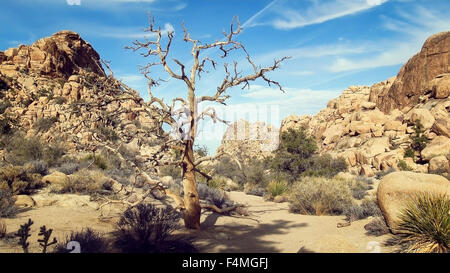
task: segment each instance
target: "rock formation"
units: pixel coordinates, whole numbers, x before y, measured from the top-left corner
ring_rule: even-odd
[[[425,43],[421,52],[413,57],[402,68],[397,76],[371,86],[352,86],[347,89],[337,98],[330,101],[325,109],[313,116],[306,115],[302,116],[291,115],[282,121],[280,132],[293,128],[306,127],[310,134],[316,137],[322,153],[327,153],[345,158],[352,173],[372,176],[376,172],[393,168],[398,169],[398,164],[402,159],[410,169],[420,172],[434,172],[438,169],[449,173],[450,141],[450,100],[449,96],[450,84],[449,64],[450,38],[450,31],[431,36]],[[404,157],[405,151],[410,145],[412,136],[414,132],[414,124],[418,119],[424,127],[424,134],[430,142],[420,155],[423,161],[418,164],[411,159]]]
[[[160,129],[161,124],[150,114],[139,110],[144,102],[137,92],[131,89],[126,90],[110,75],[106,75],[101,63],[99,54],[85,41],[76,33],[68,31],[61,31],[49,37],[41,39],[30,46],[22,45],[17,48],[12,48],[0,53],[0,103],[7,106],[0,114],[0,119],[8,117],[16,121],[16,126],[27,132],[27,136],[37,136],[46,142],[63,141],[70,151],[92,150],[105,139],[122,141],[124,146],[136,153],[138,158],[144,160],[156,148],[153,143],[156,137],[154,131]],[[133,99],[123,99],[125,92]],[[40,126],[45,123],[49,126]]]

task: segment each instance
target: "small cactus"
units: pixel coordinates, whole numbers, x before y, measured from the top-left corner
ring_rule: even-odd
[[[49,240],[53,231],[53,229],[51,229],[47,230],[45,224],[44,226],[40,227],[40,231],[38,235],[43,237],[42,239],[38,239],[38,241],[40,245],[43,249],[42,253],[46,253],[48,247],[57,243],[57,241],[55,237],[54,237],[52,242],[50,243],[49,244]]]
[[[28,219],[28,222],[22,225],[21,226],[17,233],[16,232],[15,236],[20,238],[18,244],[21,245],[24,252],[24,253],[28,253],[28,250],[29,244],[27,241],[30,236],[31,236],[30,232],[30,228],[32,224],[33,226],[33,221],[30,219]]]

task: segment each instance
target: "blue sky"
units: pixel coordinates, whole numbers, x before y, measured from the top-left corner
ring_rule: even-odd
[[[233,16],[237,15],[245,29],[236,39],[245,44],[256,63],[264,66],[271,65],[274,58],[293,57],[282,65],[281,69],[270,74],[271,78],[281,83],[287,92],[283,93],[258,81],[248,90],[232,89],[229,93],[232,97],[227,108],[218,108],[218,114],[231,121],[241,118],[266,121],[278,127],[282,119],[291,114],[316,114],[330,99],[338,96],[342,90],[351,85],[370,85],[396,75],[401,66],[413,55],[419,51],[426,38],[434,33],[450,30],[450,1],[446,0],[228,0],[37,0],[4,1],[0,12],[0,51],[21,44],[30,44],[39,39],[64,29],[76,31],[95,48],[105,60],[110,60],[116,76],[138,91],[146,98],[146,83],[136,67],[150,61],[124,48],[136,39],[142,40],[146,35],[142,30],[148,23],[147,12],[151,12],[157,24],[167,30],[175,30],[175,42],[172,52],[173,56],[189,65],[189,48],[182,40],[181,21],[191,31],[191,37],[204,42],[212,42],[223,37],[222,30],[228,29]],[[205,144],[214,152],[220,142],[225,126],[205,121],[198,139],[198,144]],[[155,70],[154,75],[170,81],[154,90],[154,94],[168,101],[173,97],[185,95],[183,83],[172,80],[160,70]],[[223,78],[223,69],[204,75],[198,86],[198,94],[211,94]],[[234,56],[244,73],[249,68],[241,54]],[[217,56],[220,52],[210,51],[208,55]]]

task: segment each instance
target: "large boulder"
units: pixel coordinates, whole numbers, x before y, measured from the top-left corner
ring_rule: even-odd
[[[429,110],[422,108],[416,108],[418,109],[414,109],[408,113],[408,118],[411,123],[415,123],[417,120],[423,125],[423,129],[426,130],[430,129],[433,125],[435,123],[435,119]]]
[[[443,74],[436,77],[435,79],[430,82],[430,88],[432,91],[432,96],[437,99],[444,99],[450,96],[450,73],[446,73],[448,74]]]
[[[47,184],[51,187],[56,190],[59,190],[63,188],[69,181],[69,179],[67,175],[61,172],[57,171],[43,177],[42,180],[42,182]]]
[[[422,159],[428,161],[435,157],[443,155],[446,155],[450,153],[450,140],[448,137],[444,136],[439,136],[435,138],[429,143],[428,143],[426,147],[421,151],[421,155]]]
[[[443,195],[450,195],[450,182],[445,178],[443,176],[431,174],[425,174],[410,172],[395,172],[387,175],[380,181],[377,192],[377,197],[379,206],[391,230],[395,233],[398,226],[399,216],[411,198],[421,193]]]
[[[429,172],[432,173],[446,173],[444,172],[450,173],[450,162],[446,155],[440,155],[442,156],[435,157],[430,160],[429,165]]]

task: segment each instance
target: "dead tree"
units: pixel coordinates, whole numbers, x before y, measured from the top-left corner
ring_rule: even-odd
[[[153,18],[149,15],[149,27],[143,30],[155,39],[142,41],[136,40],[128,49],[135,51],[141,51],[141,55],[152,60],[147,64],[139,69],[148,81],[148,94],[150,99],[145,105],[161,114],[162,121],[172,127],[171,137],[168,141],[171,148],[182,152],[182,157],[180,161],[166,163],[181,166],[184,192],[184,200],[178,199],[184,203],[179,205],[183,213],[185,226],[190,229],[200,229],[201,207],[197,190],[195,174],[205,175],[196,167],[202,162],[218,158],[221,154],[211,157],[195,158],[194,151],[194,145],[199,122],[207,117],[220,122],[226,122],[216,116],[216,112],[212,106],[202,112],[198,113],[198,104],[207,101],[225,105],[230,96],[226,93],[228,89],[239,86],[243,89],[250,87],[250,83],[258,79],[265,81],[269,86],[273,85],[284,91],[279,83],[268,78],[267,73],[276,70],[287,57],[274,61],[273,65],[266,67],[256,66],[243,44],[235,40],[242,30],[238,19],[234,17],[228,32],[223,32],[224,38],[208,44],[204,44],[190,37],[188,30],[182,25],[184,32],[183,41],[191,44],[192,65],[187,72],[187,66],[174,57],[169,64],[169,55],[174,36],[174,31],[163,32],[160,27],[156,27]],[[231,66],[228,62],[223,62],[224,78],[210,96],[197,96],[196,84],[208,67],[217,70],[218,62],[204,53],[212,49],[218,50],[221,59],[226,61],[231,51],[240,51],[251,66],[252,72],[245,74],[238,69],[238,62],[234,60]],[[161,84],[162,80],[154,79],[150,74],[155,66],[161,66],[169,76],[184,83],[186,87],[185,97],[177,97],[169,104],[152,95],[152,88]],[[176,65],[178,73],[172,66]]]

